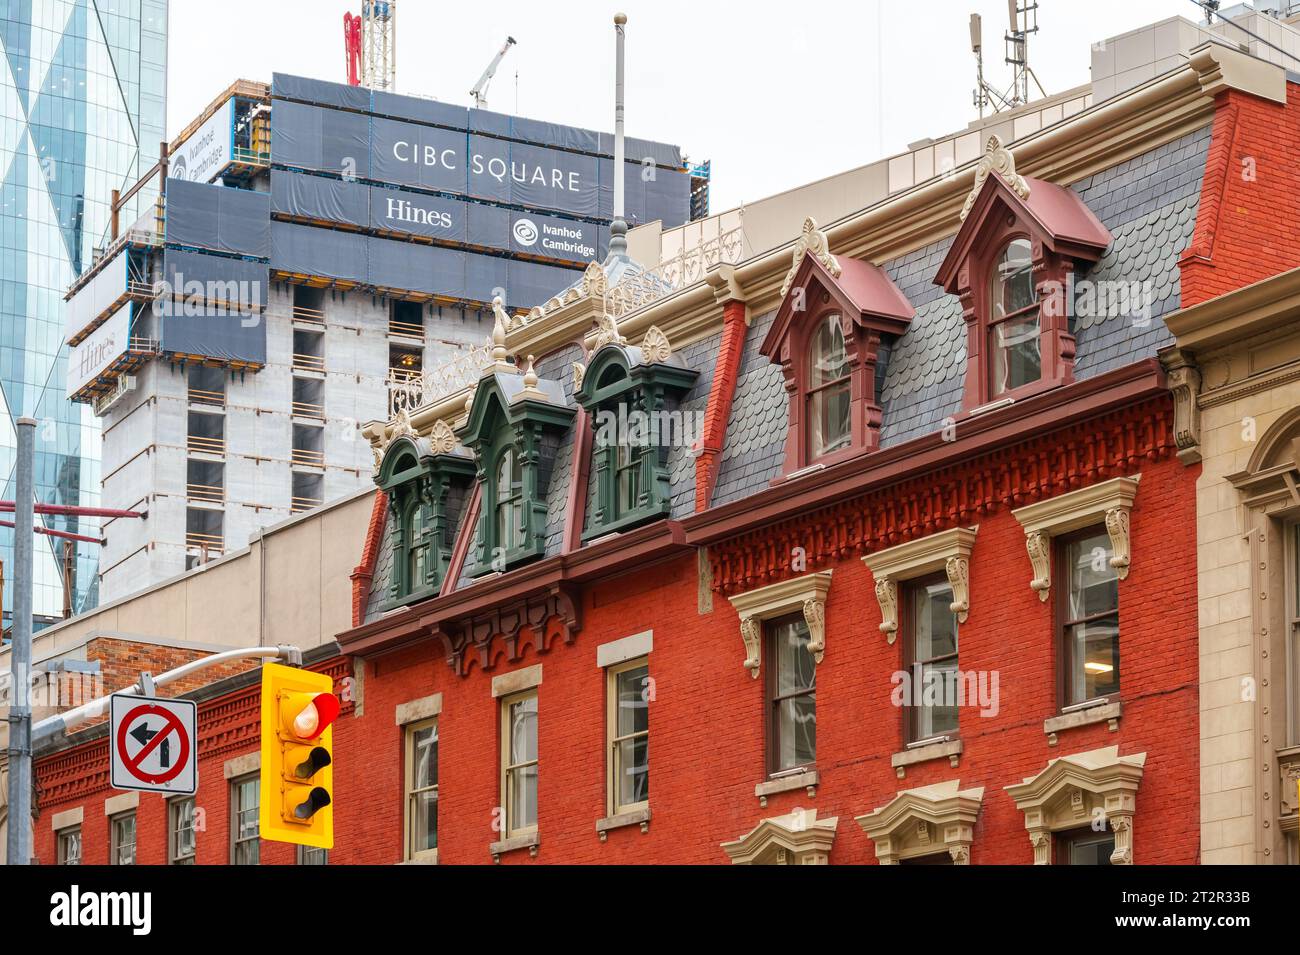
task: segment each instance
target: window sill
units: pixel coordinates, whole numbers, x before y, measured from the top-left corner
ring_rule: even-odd
[[[755,796],[760,800],[760,807],[766,808],[768,797],[777,794],[806,788],[809,798],[815,798],[819,779],[818,771],[814,769],[805,770],[765,781],[755,786]]]
[[[500,863],[500,855],[527,848],[531,857],[536,857],[540,843],[540,835],[538,830],[529,832],[491,843],[488,847],[494,863]]]
[[[584,544],[590,543],[594,540],[607,535],[618,534],[651,521],[665,518],[669,512],[667,504],[660,506],[650,506],[632,511],[619,518],[601,523],[586,530],[582,535],[581,539]]]
[[[943,758],[948,758],[952,767],[957,767],[964,746],[960,738],[937,742],[895,753],[891,757],[891,764],[896,771],[897,778],[903,779],[908,766]]]
[[[381,612],[387,612],[405,607],[418,602],[436,597],[440,589],[440,585],[423,587],[393,599],[386,600],[381,606]]]
[[[1068,382],[1052,379],[1041,379],[1003,393],[973,408],[963,408],[954,417],[955,421],[960,422],[985,415],[1024,401],[1067,384]]]
[[[642,807],[630,810],[597,820],[595,826],[601,842],[605,842],[609,831],[615,829],[639,824],[642,833],[647,833],[651,816],[650,809],[648,805]]]
[[[1070,729],[1109,721],[1109,728],[1111,732],[1117,731],[1122,712],[1122,705],[1121,701],[1105,702],[1099,701],[1097,704],[1057,715],[1044,720],[1043,729],[1048,738],[1048,746],[1056,746],[1058,741],[1057,733]]]
[[[468,575],[473,578],[478,578],[507,572],[527,563],[544,556],[544,540],[532,546],[507,550],[502,557],[502,570],[496,570],[489,561],[487,565],[476,564],[469,569]]]
[[[412,858],[402,861],[399,865],[409,866],[418,865],[438,865],[438,849],[432,849],[416,853]]]

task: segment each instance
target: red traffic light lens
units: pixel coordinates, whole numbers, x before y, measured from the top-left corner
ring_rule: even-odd
[[[339,713],[340,705],[337,698],[332,693],[320,693],[312,697],[311,701],[294,716],[291,723],[294,734],[303,739],[315,739],[332,723]]]

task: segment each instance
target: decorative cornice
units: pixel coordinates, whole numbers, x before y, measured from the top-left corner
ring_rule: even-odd
[[[1034,851],[1034,865],[1051,864],[1051,833],[1089,825],[1095,817],[1104,819],[1114,833],[1115,847],[1110,859],[1111,864],[1133,864],[1132,829],[1136,793],[1143,776],[1146,752],[1120,757],[1116,745],[1053,759],[1041,772],[1005,789],[1025,816],[1025,823]]]
[[[989,174],[994,174],[1003,179],[1011,190],[1022,199],[1027,200],[1030,194],[1030,188],[1024,177],[1016,173],[1014,156],[1003,144],[997,135],[990,135],[983,154],[975,167],[973,184],[958,218],[963,221],[967,218]]]
[[[750,831],[736,840],[720,845],[734,864],[826,864],[835,839],[838,817],[817,820],[815,809],[798,809],[789,814],[763,820]]]
[[[802,547],[811,566],[825,565],[951,527],[969,525],[1004,508],[1019,507],[1080,485],[1128,473],[1173,454],[1168,392],[1155,380],[1152,384],[1104,411],[1087,415],[1085,401],[1063,406],[1061,415],[1023,418],[1012,433],[993,428],[977,438],[971,434],[945,443],[937,433],[771,487],[738,503],[723,505],[683,520],[689,544],[708,545],[715,591],[728,595],[791,577],[790,561],[779,556]]]
[[[809,630],[809,650],[816,664],[821,664],[825,648],[825,601],[833,573],[829,570],[810,574],[729,597],[730,601],[740,616],[740,630],[746,653],[744,665],[750,672],[752,677],[757,678],[761,664],[762,621],[796,612],[802,613]]]
[[[1050,538],[1095,524],[1104,523],[1111,540],[1112,552],[1109,563],[1121,581],[1127,578],[1130,564],[1129,514],[1138,488],[1141,473],[1128,477],[1119,477],[1048,498],[1011,511],[1026,533],[1026,544],[1034,572],[1030,585],[1043,602],[1047,601],[1051,585],[1050,570]]]
[[[672,357],[671,347],[667,336],[656,326],[652,325],[647,331],[640,345],[644,361],[649,364],[668,363]]]
[[[971,527],[956,527],[877,551],[861,558],[875,579],[875,591],[882,615],[880,631],[886,634],[890,645],[895,641],[898,624],[898,602],[897,585],[899,581],[922,576],[941,569],[945,571],[953,593],[951,609],[960,623],[966,623],[969,611],[969,562],[979,525]]]
[[[974,826],[982,804],[983,786],[961,791],[958,780],[949,780],[938,784],[900,791],[889,803],[854,819],[875,844],[877,859],[883,865],[897,864],[901,859],[947,851],[955,864],[968,864]]]
[[[443,420],[437,420],[430,432],[430,446],[433,454],[449,454],[454,452],[458,444],[457,438],[449,425]]]
[[[815,219],[810,216],[805,219],[800,236],[795,240],[791,253],[791,264],[781,286],[780,297],[785,298],[792,284],[806,255],[813,255],[833,277],[839,278],[843,272],[838,261],[830,252],[826,234],[819,228]]]

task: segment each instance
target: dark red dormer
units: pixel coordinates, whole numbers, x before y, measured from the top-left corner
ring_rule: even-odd
[[[875,399],[876,362],[882,335],[900,336],[906,330],[915,311],[882,269],[866,261],[830,256],[824,238],[810,218],[795,251],[794,262],[783,288],[783,299],[760,352],[782,367],[788,399],[788,430],[784,470],[786,475],[816,464],[831,464],[878,448],[882,411]]]
[[[1010,153],[992,136],[963,213],[963,222],[934,281],[960,298],[966,327],[967,365],[962,410],[967,412],[998,401],[1020,399],[1072,381],[1075,345],[1069,322],[1069,275],[1099,259],[1113,240],[1109,232],[1074,191],[1046,181],[1017,175]]]

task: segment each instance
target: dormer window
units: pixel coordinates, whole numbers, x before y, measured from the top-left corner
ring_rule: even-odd
[[[830,465],[855,455],[869,452],[878,447],[882,413],[876,399],[876,360],[883,337],[902,335],[915,312],[882,269],[871,263],[852,259],[839,260],[827,252],[825,236],[809,218],[794,251],[792,266],[783,286],[782,302],[760,352],[783,369],[788,400],[788,431],[784,472],[788,475],[814,465]]]
[[[993,398],[1040,380],[1042,370],[1038,297],[1033,278],[1032,246],[1026,238],[1016,238],[1005,245],[990,271],[990,311],[988,337],[990,391]]]
[[[639,346],[628,345],[617,333],[598,344],[592,353],[589,366],[576,365],[576,399],[592,417],[593,429],[592,469],[594,473],[594,496],[589,502],[583,538],[589,540],[668,516],[671,505],[668,453],[673,444],[696,440],[676,407],[699,375],[674,356],[665,335],[652,325]]]
[[[967,328],[966,344],[967,364],[962,411],[974,414],[998,403],[1019,400],[1072,381],[1075,344],[1070,325],[1069,275],[1097,261],[1112,241],[1109,233],[1073,190],[1048,182],[1016,175],[1013,158],[994,135],[977,168],[975,182],[962,213],[963,222],[934,281],[960,299]]]
[[[457,430],[462,442],[477,455],[480,492],[480,511],[474,545],[474,559],[467,572],[474,576],[503,571],[544,555],[546,539],[547,487],[561,436],[570,426],[576,409],[569,405],[559,381],[538,378],[530,360],[522,376],[500,360],[478,384],[469,400],[468,414]]]
[[[389,440],[375,481],[388,497],[393,568],[386,610],[436,595],[449,565],[452,546],[452,534],[475,470],[472,459],[460,448],[449,426],[439,420],[428,437],[417,436],[402,416],[397,425],[404,432]]]
[[[835,310],[818,320],[809,355],[807,435],[809,457],[814,461],[849,446],[851,442],[851,365],[847,353],[841,315]]]

